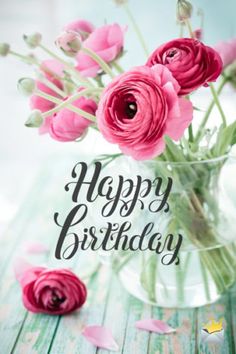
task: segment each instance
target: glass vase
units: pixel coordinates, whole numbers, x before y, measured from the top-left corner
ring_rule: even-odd
[[[227,156],[223,156],[215,159],[198,162],[167,162],[157,161],[137,162],[127,159],[123,165],[116,160],[113,164],[119,164],[119,170],[128,176],[134,176],[138,175],[153,180],[157,177],[162,179],[163,184],[171,178],[173,184],[166,205],[160,212],[156,213],[145,212],[145,208],[137,205],[133,214],[128,217],[138,231],[149,222],[153,222],[161,235],[182,235],[182,244],[178,253],[177,261],[170,264],[163,264],[163,257],[168,257],[169,251],[165,251],[160,255],[148,249],[144,251],[136,250],[117,250],[108,256],[104,252],[101,256],[102,260],[108,262],[119,276],[123,285],[131,294],[147,303],[163,307],[198,307],[215,301],[236,282],[236,238],[234,225],[236,196],[229,181],[233,181],[233,171],[235,172],[235,161]],[[114,173],[114,167],[110,167]]]

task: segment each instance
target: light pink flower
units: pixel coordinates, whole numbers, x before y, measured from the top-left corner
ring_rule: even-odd
[[[63,76],[63,65],[59,62],[53,59],[51,60],[46,60],[42,62],[40,69],[42,73],[46,78],[60,89],[64,89],[62,83],[58,78]],[[56,104],[44,98],[40,97],[36,95],[32,95],[30,98],[30,109],[38,109],[42,112],[45,112],[54,108]],[[40,81],[41,80],[36,80],[36,88],[41,91],[49,95],[53,96],[57,98],[61,98],[55,91],[51,89]],[[49,124],[52,117],[47,117],[42,124],[39,129],[39,134],[43,134],[48,132]]]
[[[225,67],[231,64],[235,61],[236,61],[236,38],[235,38],[228,41],[222,41],[217,44],[214,48],[220,55],[222,59],[223,63],[224,68]]]
[[[126,30],[117,24],[113,24],[111,25],[105,25],[99,28],[95,29],[85,41],[84,40],[83,46],[94,51],[98,55],[107,63],[113,61],[121,52],[123,48],[124,42],[124,31]],[[80,71],[81,75],[85,77],[95,77],[98,73],[100,69],[99,65],[89,56],[84,53],[81,50],[76,57],[78,63],[76,68]]]
[[[156,65],[150,68],[146,66],[137,67],[117,77],[105,88],[98,106],[97,114],[98,125],[100,130],[103,135],[109,142],[118,144],[122,152],[138,160],[150,159],[162,153],[165,148],[164,136],[167,135],[176,141],[180,139],[191,122],[193,110],[191,102],[183,98],[178,97],[180,87],[168,69],[162,65]]]
[[[56,40],[55,43],[57,46],[57,47],[61,49],[64,53],[65,54],[69,56],[75,56],[78,52],[81,47],[81,43],[82,39],[80,35],[76,32],[72,31],[65,31],[67,32],[63,32]]]
[[[179,94],[186,95],[202,86],[208,86],[208,83],[216,80],[222,71],[222,61],[218,53],[212,48],[205,45],[201,42],[195,39],[189,38],[179,38],[181,39],[176,39],[164,44],[158,48],[152,53],[147,62],[147,66],[151,66],[157,64],[163,64],[171,71],[174,77],[178,82],[181,88]]]
[[[93,24],[91,22],[84,20],[75,20],[66,25],[64,28],[65,31],[74,31],[80,34],[83,40],[85,40],[88,36],[89,34],[93,32],[95,28]]]
[[[59,141],[64,142],[73,141],[80,137],[84,134],[87,129],[92,123],[91,121],[77,114],[66,108],[64,108],[52,117],[50,121],[49,132],[52,138]],[[96,110],[98,105],[92,99],[88,99],[84,97],[81,97],[73,102],[73,106],[81,109],[91,114],[95,115]]]
[[[81,307],[85,302],[87,295],[86,287],[82,281],[72,272],[66,269],[52,269],[52,270],[42,267],[36,267],[32,266],[27,268],[21,275],[17,275],[22,289],[22,295],[23,303],[27,310],[36,313],[44,313],[54,315],[59,315],[71,312]]]

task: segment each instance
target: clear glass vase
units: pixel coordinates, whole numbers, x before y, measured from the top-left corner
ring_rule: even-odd
[[[195,307],[214,302],[230,287],[236,282],[236,234],[234,222],[235,216],[236,188],[232,191],[233,169],[236,173],[235,161],[227,156],[223,156],[219,158],[198,162],[172,162],[150,161],[142,163],[128,160],[123,165],[119,162],[119,170],[128,176],[140,176],[154,180],[157,176],[162,178],[163,184],[168,182],[168,178],[172,179],[173,183],[166,207],[156,214],[145,211],[145,207],[137,204],[133,213],[129,217],[137,232],[150,221],[154,223],[162,237],[170,234],[182,236],[183,240],[178,255],[178,261],[168,265],[163,264],[163,256],[168,257],[169,251],[163,250],[163,254],[157,254],[149,250],[142,251],[120,250],[115,251],[108,257],[106,251],[101,254],[103,262],[107,261],[119,275],[120,280],[124,286],[131,294],[145,302],[164,307]],[[115,169],[111,166],[113,173]]]

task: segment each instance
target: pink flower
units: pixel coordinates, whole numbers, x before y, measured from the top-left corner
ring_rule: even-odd
[[[76,32],[72,31],[68,31],[63,33],[56,39],[55,43],[57,46],[57,47],[61,49],[64,53],[65,54],[69,56],[75,56],[78,52],[81,47],[81,43],[82,39],[80,35]]]
[[[69,270],[65,269],[56,269],[52,270],[42,267],[34,267],[32,266],[24,271],[20,277],[18,276],[22,290],[22,295],[23,303],[27,310],[36,313],[44,313],[54,315],[59,315],[71,312],[81,307],[85,302],[87,295],[86,287],[82,281],[73,273]]]
[[[150,68],[146,66],[137,67],[117,77],[105,88],[98,107],[97,114],[98,125],[100,130],[103,135],[109,142],[118,144],[122,152],[138,160],[150,159],[162,153],[165,148],[164,136],[167,135],[175,140],[179,140],[191,122],[193,110],[191,102],[183,98],[178,97],[180,87],[168,69],[162,65],[156,65]]]
[[[181,88],[179,94],[184,95],[188,94],[202,86],[207,86],[208,83],[216,80],[222,71],[222,61],[218,53],[213,49],[205,45],[196,39],[186,38],[181,38],[169,42],[161,46],[154,51],[149,58],[147,64],[149,67],[159,63],[165,65],[172,73],[175,78],[178,82]]]
[[[222,41],[217,44],[214,48],[220,55],[222,59],[223,63],[224,68],[225,67],[231,64],[235,61],[236,61],[236,38],[233,39],[228,41]]]
[[[40,66],[41,71],[46,78],[60,89],[64,89],[63,88],[62,82],[57,78],[63,76],[63,65],[56,60],[52,59],[53,60],[47,60],[43,61],[41,67]],[[44,98],[40,97],[36,95],[32,95],[30,98],[30,109],[38,109],[42,112],[45,112],[54,108],[56,104]],[[39,80],[36,80],[36,88],[41,91],[54,97],[61,98],[55,91],[49,88]],[[47,117],[44,121],[42,125],[39,129],[39,134],[43,134],[48,132],[49,124],[51,117]]]
[[[67,31],[74,31],[78,33],[79,33],[82,38],[82,40],[85,40],[88,36],[89,34],[93,32],[95,28],[93,24],[88,21],[84,20],[76,20],[72,22],[71,22],[64,27],[64,30]]]
[[[50,121],[49,133],[53,139],[63,142],[73,141],[80,137],[84,134],[87,129],[92,123],[91,121],[77,114],[66,108],[64,108],[52,117]],[[81,109],[91,114],[95,115],[96,110],[98,105],[92,99],[88,99],[84,97],[81,97],[73,102],[73,106]]]
[[[193,31],[194,38],[196,38],[198,40],[202,40],[203,36],[203,30],[200,28],[197,29]]]
[[[124,42],[124,30],[117,23],[112,25],[105,25],[99,28],[95,29],[85,41],[84,40],[83,46],[94,51],[98,55],[107,63],[113,61],[121,52],[123,48]],[[76,58],[78,64],[76,68],[80,71],[81,75],[85,77],[94,77],[99,73],[100,67],[92,58],[81,51],[78,54]]]

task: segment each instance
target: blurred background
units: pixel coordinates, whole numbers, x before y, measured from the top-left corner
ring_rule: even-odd
[[[32,68],[12,57],[0,58],[0,91],[1,113],[0,160],[1,167],[0,182],[0,231],[4,229],[9,220],[13,217],[33,182],[35,177],[48,161],[51,163],[52,168],[56,168],[56,160],[67,162],[70,158],[75,162],[83,158],[84,154],[96,154],[117,151],[116,147],[109,145],[96,132],[91,132],[82,143],[60,143],[51,139],[47,136],[39,136],[36,130],[27,128],[23,125],[29,113],[28,99],[23,97],[17,92],[16,85],[18,79],[32,75]],[[35,31],[42,33],[44,43],[49,47],[54,48],[54,41],[66,23],[76,19],[88,19],[97,26],[107,23],[117,22],[124,25],[128,24],[126,13],[111,0],[16,0],[0,0],[0,42],[9,42],[13,50],[24,53],[29,53],[22,39],[22,34],[30,34]],[[130,7],[143,33],[150,51],[154,50],[158,45],[179,35],[179,29],[176,23],[175,16],[176,0],[170,0],[129,0]],[[235,0],[220,1],[194,0],[195,14],[193,21],[193,28],[198,29],[201,24],[201,19],[197,14],[197,9],[202,9],[204,13],[204,42],[213,45],[222,40],[236,37],[236,4]],[[126,37],[125,48],[128,52],[121,64],[126,68],[144,63],[146,59],[133,31],[130,25]],[[222,96],[223,105],[230,120],[235,119],[236,105],[236,93],[232,88],[227,88]],[[197,95],[201,107],[207,104],[210,100],[203,88]],[[65,174],[69,175],[69,171],[65,169]],[[39,56],[46,57],[38,51]],[[214,113],[217,120],[217,112]]]

